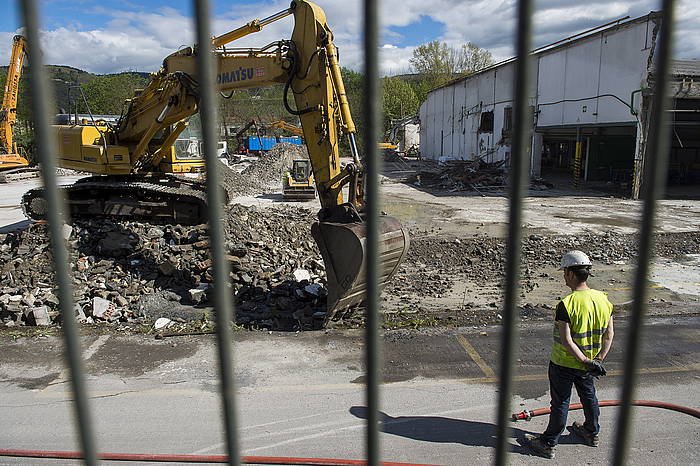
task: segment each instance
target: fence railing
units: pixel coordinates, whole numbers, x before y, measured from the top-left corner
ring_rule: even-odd
[[[662,29],[655,67],[655,88],[645,161],[646,193],[640,230],[639,252],[625,360],[621,407],[617,425],[613,462],[617,465],[624,464],[627,453],[631,420],[631,402],[634,394],[642,329],[647,306],[647,286],[657,202],[664,189],[669,147],[669,135],[666,111],[669,107],[668,74],[672,45],[674,0],[662,0]],[[515,109],[512,143],[512,161],[509,191],[510,200],[505,292],[497,420],[496,465],[507,464],[510,404],[517,337],[517,299],[520,270],[521,224],[529,161],[528,151],[532,118],[530,114],[528,76],[532,30],[532,0],[519,0],[515,48],[517,53],[514,83]],[[35,72],[31,74],[32,109],[35,120],[36,142],[45,187],[49,225],[65,344],[74,400],[75,419],[84,460],[89,465],[97,464],[98,458],[91,413],[88,405],[80,343],[77,333],[67,248],[63,236],[65,209],[55,170],[55,139],[50,136],[49,113],[50,91],[46,74]],[[366,365],[367,369],[366,400],[368,411],[366,432],[367,462],[372,465],[379,465],[379,392],[380,372],[378,265],[379,186],[378,177],[381,168],[376,145],[378,139],[378,1],[364,0],[365,107],[366,137],[367,252]],[[215,92],[210,54],[198,53],[201,96],[201,118],[207,169],[210,244],[214,270],[221,395],[223,404],[227,451],[230,464],[240,464],[235,406],[235,390],[233,379],[232,337],[229,325],[234,316],[232,297],[228,285],[228,265],[224,258],[222,199],[218,186]],[[29,63],[36,71],[44,66],[40,44],[37,0],[24,0],[20,2],[29,46]],[[211,39],[209,0],[194,0],[198,44],[205,44]]]

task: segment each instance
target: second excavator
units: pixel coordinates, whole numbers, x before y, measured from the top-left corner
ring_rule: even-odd
[[[149,85],[129,101],[126,112],[115,125],[64,125],[54,127],[59,148],[58,166],[95,173],[64,189],[71,217],[96,216],[177,223],[202,223],[206,221],[206,198],[202,182],[175,175],[190,168],[199,170],[204,161],[179,161],[174,155],[173,144],[186,125],[186,119],[198,112],[199,87],[196,57],[199,52],[215,54],[217,86],[222,92],[284,84],[284,107],[300,119],[321,207],[317,222],[312,225],[312,234],[320,249],[327,274],[327,318],[339,317],[365,302],[366,227],[364,220],[364,171],[355,141],[355,127],[350,112],[332,33],[322,9],[307,0],[293,0],[289,8],[262,20],[254,20],[243,26],[213,39],[211,43],[184,48],[166,57],[160,71],[152,75]],[[380,229],[380,287],[384,286],[397,270],[408,249],[408,234],[396,219],[382,215]],[[282,40],[258,49],[229,47],[232,42],[287,16],[294,16],[294,27],[290,40]],[[29,218],[44,219],[46,209],[42,191],[38,188],[24,195],[23,206]],[[339,144],[341,137],[347,137],[353,162],[340,166]],[[294,98],[294,109],[288,100],[290,93]]]
[[[0,182],[5,182],[30,178],[38,177],[38,170],[29,167],[29,161],[19,153],[17,145],[13,138],[14,127],[17,119],[17,106],[19,91],[19,86],[23,64],[27,49],[26,39],[19,34],[13,37],[13,44],[0,111]]]

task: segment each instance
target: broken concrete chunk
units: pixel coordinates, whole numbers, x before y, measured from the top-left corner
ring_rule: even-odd
[[[190,299],[193,303],[198,304],[204,302],[206,299],[206,292],[210,285],[203,283],[198,286],[198,287],[194,289],[190,289],[189,292]]]
[[[311,279],[311,275],[309,271],[305,269],[296,269],[293,273],[294,277],[297,282],[308,281],[312,280]]]
[[[41,306],[30,309],[26,314],[27,320],[30,325],[45,326],[51,325],[51,319],[49,315],[49,308],[46,306]]]
[[[322,296],[326,294],[326,291],[322,284],[316,283],[308,285],[304,288],[304,292],[305,291],[311,295],[317,297]]]
[[[162,274],[167,276],[171,276],[177,269],[175,264],[168,260],[160,264],[159,269]]]
[[[92,316],[98,318],[107,320],[115,309],[114,304],[107,300],[99,297],[93,297],[93,307]]]

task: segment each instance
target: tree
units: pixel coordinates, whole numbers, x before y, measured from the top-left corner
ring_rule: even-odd
[[[419,101],[411,85],[399,78],[393,77],[382,78],[381,83],[382,87],[381,102],[383,114],[383,127],[385,132],[390,131],[393,121],[415,113],[419,106]]]
[[[416,72],[423,75],[431,88],[438,87],[457,77],[470,74],[493,64],[492,54],[487,50],[481,48],[470,42],[457,47],[450,46],[440,41],[432,41],[425,44],[419,45],[413,52],[413,56],[409,61]]]
[[[117,115],[121,114],[125,100],[133,97],[135,89],[145,86],[145,79],[137,74],[131,73],[120,73],[122,74],[99,76],[82,86],[82,91],[88,103],[90,112],[94,114],[108,114]],[[81,112],[87,112],[82,99],[78,96],[79,108]]]

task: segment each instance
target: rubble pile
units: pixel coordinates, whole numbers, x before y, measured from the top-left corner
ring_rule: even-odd
[[[480,189],[497,188],[504,188],[507,182],[506,173],[503,167],[506,161],[490,163],[480,159],[466,161],[462,160],[439,163],[426,162],[411,182],[426,187],[454,192],[459,191],[476,191]]]
[[[254,161],[240,173],[221,163],[220,167],[221,179],[221,184],[231,199],[239,196],[275,192],[279,190],[281,177],[283,170],[291,166],[292,161],[296,159],[309,159],[306,147],[284,142],[275,145],[271,150],[262,153],[258,159]]]
[[[480,192],[486,190],[502,190],[507,187],[508,175],[505,166],[505,160],[494,162],[487,162],[482,159],[477,159],[468,161],[460,160],[443,162],[423,161],[417,173],[406,181],[417,186],[451,192],[475,191]],[[530,189],[537,190],[545,190],[553,187],[553,185],[540,178],[530,180]]]
[[[168,225],[155,226],[136,222],[112,222],[107,220],[75,221],[65,234],[72,250],[71,266],[73,274],[77,319],[88,322],[128,322],[145,317],[149,319],[191,317],[190,311],[213,305],[213,271],[208,249],[209,241],[206,225],[192,226]],[[300,329],[319,327],[325,319],[326,291],[323,278],[323,263],[309,229],[314,216],[307,211],[290,207],[263,210],[235,205],[228,210],[225,222],[227,259],[231,267],[232,292],[235,296],[238,324],[259,328]],[[59,316],[47,230],[44,225],[36,224],[22,231],[0,235],[0,320],[6,325],[46,325],[59,321]]]
[[[270,150],[261,154],[257,161],[244,169],[242,175],[258,180],[266,186],[271,183],[280,181],[283,170],[291,166],[294,159],[309,159],[306,147],[285,142],[282,142],[277,144]]]

